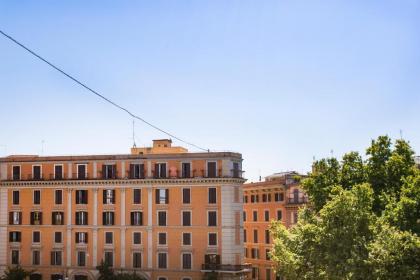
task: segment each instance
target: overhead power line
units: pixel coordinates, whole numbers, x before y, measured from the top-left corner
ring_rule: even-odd
[[[16,44],[24,49],[28,52],[59,72],[75,82],[86,89],[90,92],[117,108],[125,112],[133,118],[139,120],[153,128],[179,141],[188,145],[204,151],[209,152],[210,150],[201,147],[190,142],[188,142],[164,130],[140,117],[136,115],[130,111],[94,90],[85,84],[66,72],[33,51],[15,39],[1,30],[0,31],[1,34]]]

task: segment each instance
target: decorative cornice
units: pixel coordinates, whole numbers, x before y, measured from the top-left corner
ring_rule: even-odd
[[[29,186],[27,187],[44,186],[102,186],[117,185],[121,186],[138,185],[178,185],[187,184],[191,185],[198,184],[243,184],[247,179],[235,178],[190,178],[188,179],[131,179],[103,180],[99,179],[95,180],[53,180],[31,181],[4,181],[0,182],[0,186],[11,186],[15,187],[19,186],[22,187]]]

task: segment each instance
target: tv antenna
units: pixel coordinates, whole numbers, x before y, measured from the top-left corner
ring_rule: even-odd
[[[135,121],[133,118],[132,123],[132,136],[133,144],[133,148],[136,148],[135,135]]]

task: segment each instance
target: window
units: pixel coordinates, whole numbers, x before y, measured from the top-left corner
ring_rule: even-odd
[[[257,267],[252,267],[252,279],[259,279],[259,268]]]
[[[40,265],[40,252],[39,250],[36,250],[32,251],[32,265]]]
[[[255,229],[253,232],[253,239],[254,243],[258,243],[258,230]]]
[[[86,179],[87,175],[87,165],[85,164],[78,164],[77,167],[77,178],[81,180]]]
[[[161,269],[166,269],[167,267],[167,253],[158,253],[158,268]]]
[[[212,178],[218,177],[217,176],[217,166],[216,162],[207,162],[207,177]]]
[[[76,215],[75,214],[76,225],[88,225],[88,212],[84,211],[79,211],[75,213]]]
[[[104,256],[104,262],[110,266],[112,267],[114,264],[113,252],[109,251],[105,251]]]
[[[266,280],[271,280],[271,269],[266,269]]]
[[[238,162],[233,162],[233,174],[232,174],[234,178],[238,178],[240,177],[240,173],[239,164]]]
[[[42,225],[42,212],[36,211],[35,212],[31,212],[30,215],[30,224],[33,225]]]
[[[208,226],[217,226],[217,212],[215,211],[208,211]]]
[[[87,204],[88,202],[88,191],[86,190],[76,190],[75,194],[76,196],[76,204]]]
[[[267,194],[262,194],[262,202],[267,202]]]
[[[9,232],[9,242],[21,242],[21,232],[16,231],[13,231]]]
[[[51,254],[51,265],[55,265],[57,266],[62,265],[62,252],[60,251],[52,251]]]
[[[259,201],[259,195],[256,194],[255,197],[255,202],[258,203]]]
[[[189,163],[184,162],[183,164],[182,162],[182,175],[181,173],[182,178],[190,178],[191,176],[191,164]]]
[[[191,245],[191,233],[182,233],[182,245],[187,246]]]
[[[40,243],[41,239],[40,241],[40,231],[34,231],[32,234],[32,243]]]
[[[264,213],[264,217],[265,221],[267,221],[268,222],[270,218],[269,211],[270,210],[265,210]]]
[[[158,226],[165,226],[167,225],[166,218],[167,218],[166,211],[158,211]]]
[[[251,203],[254,203],[255,201],[255,195],[251,195]]]
[[[191,226],[191,211],[182,211],[182,225],[185,226]]]
[[[114,164],[105,164],[103,165],[102,166],[102,179],[115,179],[117,176],[117,166]]]
[[[247,218],[246,211],[243,211],[243,221],[246,222]]]
[[[248,242],[247,241],[247,232],[244,228],[243,235],[244,243]]]
[[[167,189],[156,189],[155,193],[156,197],[156,204],[168,204],[169,202],[169,190]]]
[[[248,203],[248,196],[245,196],[243,197],[244,203]]]
[[[19,197],[20,199],[19,191],[13,191],[12,194],[12,199],[13,205],[19,205],[20,200]]]
[[[13,166],[12,169],[12,179],[15,180],[20,180],[21,178],[21,170],[20,166]]]
[[[54,178],[55,180],[59,180],[63,179],[63,165],[55,165],[54,168]]]
[[[36,165],[31,168],[33,168],[32,173],[33,171],[32,176],[33,176],[32,179],[37,180],[38,180],[42,179],[41,168],[41,166],[37,165]]]
[[[86,266],[86,252],[82,251],[78,251],[77,254],[77,265],[80,266]]]
[[[167,177],[166,172],[166,163],[157,163],[155,164],[154,177],[157,178],[165,178]]]
[[[102,213],[103,225],[107,226],[111,226],[114,225],[114,212],[107,211]]]
[[[283,201],[284,199],[284,194],[282,193],[275,193],[274,198],[274,199],[276,202]]]
[[[244,257],[247,258],[248,258],[248,249],[246,248],[244,248]]]
[[[15,212],[10,212],[9,215],[9,224],[12,225],[18,225],[22,224],[22,214],[23,213],[19,212],[13,211]]]
[[[208,188],[208,203],[211,204],[216,204],[217,202],[217,192],[215,187],[210,187],[212,188]]]
[[[145,164],[130,164],[130,178],[133,179],[143,179],[145,178],[144,165]]]
[[[277,220],[282,220],[282,211],[281,210],[277,210]]]
[[[266,244],[270,244],[270,235],[269,230],[265,230],[265,242]]]
[[[191,200],[191,189],[189,188],[183,188],[182,191],[182,198],[183,204],[190,204]]]
[[[133,255],[132,260],[133,258],[133,268],[141,268],[141,253],[139,252],[134,252]]]
[[[11,263],[15,265],[19,264],[19,259],[20,259],[19,255],[21,255],[18,253],[21,253],[17,250],[12,250],[11,253]]]
[[[55,232],[54,235],[54,242],[58,244],[61,243],[62,243],[62,232]]]
[[[251,251],[251,258],[255,259],[259,259],[259,252],[258,248],[252,248]]]
[[[292,223],[295,224],[298,222],[298,213],[296,212],[292,212]]]
[[[55,204],[57,205],[61,205],[62,203],[63,196],[62,195],[62,190],[55,190]]]
[[[217,233],[209,233],[208,236],[208,245],[211,246],[217,246]]]
[[[253,220],[255,223],[258,219],[258,212],[257,211],[253,211]]]
[[[266,260],[270,260],[270,249],[266,249],[266,255],[265,258],[266,256]]]
[[[75,242],[78,244],[87,244],[88,242],[88,233],[86,232],[76,232],[75,235]]]
[[[52,212],[52,225],[63,225],[64,223],[64,212]]]
[[[107,190],[103,190],[103,204],[115,204],[115,190],[111,189],[105,189]]]
[[[159,232],[158,235],[158,245],[167,245],[167,234],[162,232]]]
[[[135,211],[137,212],[131,212],[130,215],[131,225],[134,226],[142,226],[143,224],[143,213],[139,211]]]
[[[113,244],[113,232],[105,232],[105,244]]]
[[[141,232],[134,232],[133,235],[133,244],[137,245],[141,244]]]
[[[133,189],[133,204],[141,204],[141,189]]]
[[[191,269],[192,267],[192,254],[190,253],[183,253],[182,256],[182,269]]]
[[[40,204],[41,200],[41,191],[39,190],[34,190],[33,193],[33,204],[38,205]]]

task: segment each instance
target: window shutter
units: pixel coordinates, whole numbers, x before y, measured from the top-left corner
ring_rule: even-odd
[[[165,189],[165,197],[166,195],[165,199],[165,203],[168,204],[169,202],[169,189]]]
[[[159,174],[159,164],[155,164],[154,177],[157,178],[158,178]]]
[[[39,224],[42,225],[42,214],[44,213],[40,212],[39,215]]]
[[[155,192],[155,200],[156,204],[159,204],[159,189],[156,189]]]
[[[140,218],[140,224],[142,227],[143,223],[143,212],[139,212]]]
[[[134,225],[134,212],[131,212],[130,215],[130,224],[133,225]]]
[[[117,177],[117,166],[116,165],[112,165],[112,177],[113,179]],[[122,175],[124,175],[123,173]]]
[[[106,214],[104,211],[102,214],[103,218],[102,216],[103,221],[103,225],[106,225]]]
[[[134,165],[132,164],[130,164],[130,169],[129,173],[130,179],[134,179]]]
[[[33,225],[34,223],[34,212],[31,212],[30,215],[30,224]]]
[[[106,204],[106,190],[103,190],[103,204]]]
[[[54,215],[55,217],[55,212],[52,212],[52,213],[51,217],[52,225],[56,225],[55,224],[56,221]]]
[[[160,176],[161,178],[165,178],[167,177],[166,174],[166,164],[161,164],[160,167]]]
[[[86,231],[85,236],[85,242],[88,243],[88,234]]]
[[[51,265],[55,265],[54,256],[54,252],[51,252]]]
[[[18,213],[19,221],[19,225],[23,224],[22,223],[22,213],[20,212]]]
[[[112,203],[115,204],[115,190],[112,190]]]
[[[75,199],[76,197],[75,201],[76,199],[76,204],[80,204],[80,202],[79,197],[80,191],[76,191],[75,194]]]
[[[79,243],[79,234],[77,231],[75,235],[75,239],[76,241],[74,242]]]
[[[139,174],[140,172],[140,178],[144,178],[145,176],[144,164],[140,164],[140,169]]]
[[[12,225],[13,223],[13,212],[9,212],[9,224]]]
[[[220,264],[220,255],[216,255],[216,264]]]
[[[106,166],[104,163],[102,166],[102,178],[105,179],[106,177]]]

